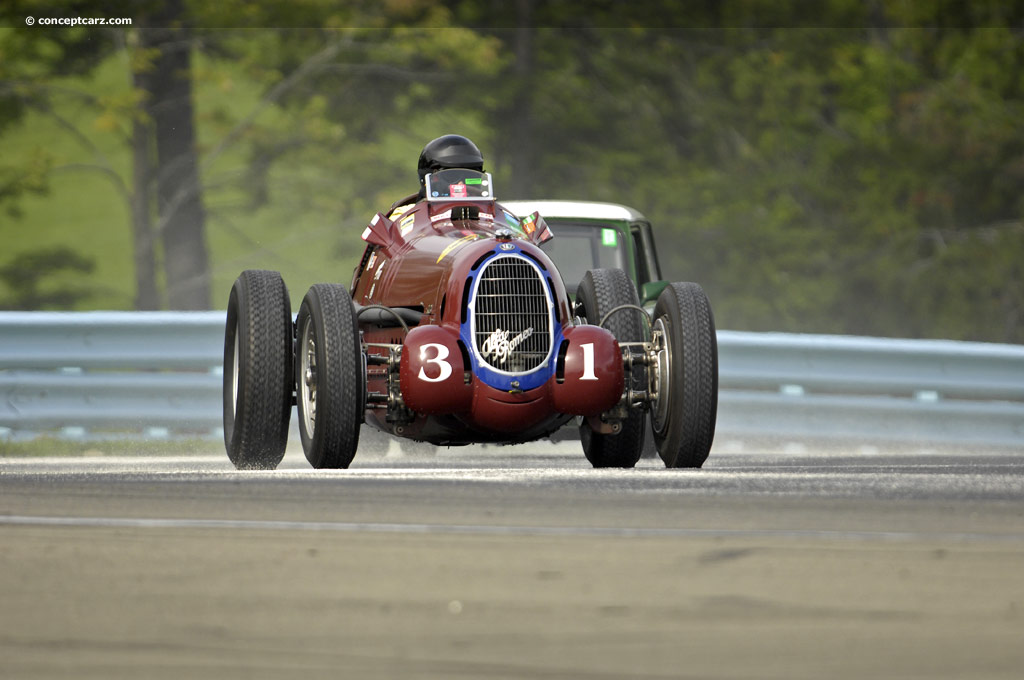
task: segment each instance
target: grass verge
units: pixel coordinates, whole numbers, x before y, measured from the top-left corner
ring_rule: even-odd
[[[32,439],[0,441],[0,457],[62,457],[127,456],[166,456],[224,454],[224,445],[222,441],[210,438],[151,440],[126,438],[95,440],[78,440],[47,436],[41,436]]]

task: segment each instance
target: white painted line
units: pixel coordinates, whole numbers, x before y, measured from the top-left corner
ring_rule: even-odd
[[[853,541],[909,542],[921,541],[1024,543],[1024,534],[1006,534],[963,532],[905,532],[757,529],[752,530],[675,528],[538,526],[469,525],[449,524],[345,522],[162,518],[68,517],[0,515],[0,525],[24,526],[159,529],[216,529],[270,531],[308,531],[350,533],[400,533],[444,535],[523,536],[654,538],[660,537],[681,538],[772,538]]]

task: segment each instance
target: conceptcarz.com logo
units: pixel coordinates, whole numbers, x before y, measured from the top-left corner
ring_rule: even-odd
[[[111,18],[89,17],[48,17],[36,18],[28,15],[25,20],[26,25],[32,26],[37,24],[41,26],[97,26],[101,25],[108,26],[131,26],[134,21],[130,18],[125,17]]]

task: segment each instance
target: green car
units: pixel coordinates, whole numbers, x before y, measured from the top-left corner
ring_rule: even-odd
[[[651,313],[658,297],[669,282],[662,280],[650,223],[641,213],[632,208],[618,204],[585,201],[525,200],[503,202],[503,206],[520,217],[538,211],[555,234],[555,238],[545,243],[542,247],[557,265],[569,292],[573,293],[577,284],[588,270],[600,268],[620,268],[628,274],[636,286],[642,306]]]

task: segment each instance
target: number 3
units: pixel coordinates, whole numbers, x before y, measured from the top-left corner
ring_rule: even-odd
[[[453,369],[450,363],[444,360],[449,357],[449,349],[444,345],[436,343],[426,343],[420,347],[420,362],[426,364],[435,364],[439,366],[440,374],[437,378],[431,378],[426,375],[423,365],[421,367],[418,376],[421,380],[428,382],[442,382],[452,375]],[[427,359],[426,356],[428,348],[437,348],[437,354],[435,358]]]

